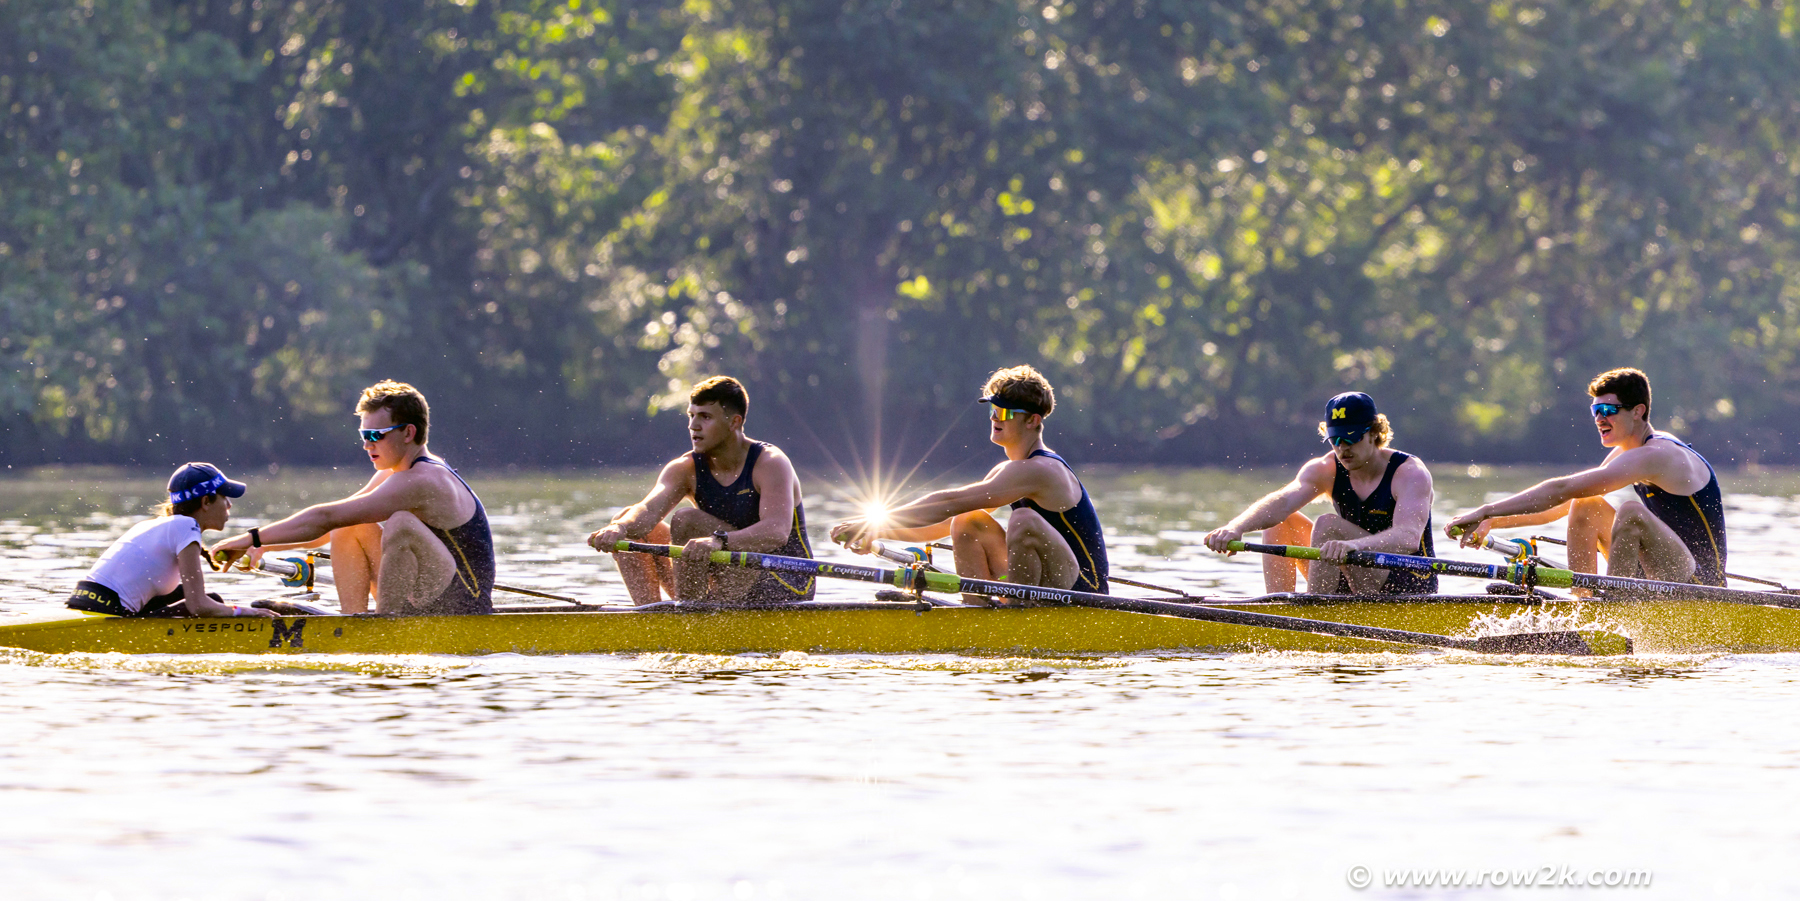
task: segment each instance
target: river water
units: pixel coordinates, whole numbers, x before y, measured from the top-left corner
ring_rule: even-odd
[[[0,651],[0,895],[36,899],[530,899],[1370,898],[1503,897],[1778,898],[1800,893],[1800,778],[1800,655],[1646,657],[1585,662],[1410,653],[1141,656],[1085,660],[936,657],[643,655],[321,658],[53,655]],[[1284,478],[1286,473],[1145,469],[1083,472],[1104,518],[1118,573],[1191,591],[1258,591],[1256,560],[1219,558],[1193,546],[1199,535]],[[158,476],[99,470],[49,470],[0,479],[0,618],[54,608],[96,555],[158,499]],[[617,576],[580,540],[643,490],[650,472],[473,474],[493,516],[503,581],[547,591],[616,598]],[[1763,471],[1726,477],[1734,569],[1800,583],[1799,474]],[[259,476],[233,523],[247,527],[356,488],[365,473],[347,469]],[[1516,490],[1543,474],[1522,468],[1438,474],[1438,522],[1492,493]],[[854,502],[807,478],[814,543]],[[1389,885],[1408,871],[1449,871],[1463,888]],[[267,583],[245,575],[210,582],[237,598],[266,593]],[[845,583],[828,596],[866,598],[866,587]]]

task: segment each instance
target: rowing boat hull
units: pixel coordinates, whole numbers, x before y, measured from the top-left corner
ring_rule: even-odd
[[[334,616],[202,619],[124,619],[64,610],[0,623],[0,646],[49,653],[206,654],[555,654],[669,652],[721,654],[765,652],[1070,656],[1160,652],[1320,651],[1353,652],[1396,649],[1401,646],[1363,640],[1086,608],[1048,607],[1022,609],[940,608],[921,611],[908,604],[812,604],[760,610],[545,612],[453,617]],[[1707,602],[1645,601],[1585,605],[1585,617],[1633,637],[1636,653],[1800,652],[1800,611]],[[1442,634],[1466,634],[1472,621],[1481,614],[1505,616],[1532,608],[1512,601],[1483,598],[1446,598],[1430,601],[1294,599],[1218,606],[1291,616]],[[1535,609],[1566,613],[1572,605],[1558,604]]]

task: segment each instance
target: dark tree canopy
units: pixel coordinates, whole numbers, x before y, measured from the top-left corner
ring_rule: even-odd
[[[879,441],[915,459],[969,403],[986,372],[1021,361],[1040,366],[1058,386],[1057,443],[1080,457],[1198,463],[1251,459],[1307,441],[1323,398],[1349,388],[1373,392],[1411,450],[1468,459],[1585,459],[1583,386],[1599,369],[1637,364],[1656,382],[1656,424],[1691,435],[1717,460],[1796,460],[1790,411],[1800,400],[1800,293],[1795,287],[1800,80],[1795,3],[1611,0],[1583,4],[1258,0],[1229,4],[1159,2],[406,0],[17,0],[0,6],[0,455],[19,463],[70,460],[162,462],[193,450],[257,461],[338,461],[357,389],[376,377],[413,380],[474,463],[579,464],[640,460],[669,446],[648,418],[684,403],[686,385],[719,371],[747,379],[765,433],[808,436],[798,457],[836,457]]]

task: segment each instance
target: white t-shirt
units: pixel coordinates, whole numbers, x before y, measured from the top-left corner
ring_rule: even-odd
[[[183,514],[148,520],[137,524],[112,544],[84,578],[116,591],[127,609],[137,613],[147,600],[174,591],[181,583],[177,555],[187,545],[201,542],[201,530],[196,520]]]

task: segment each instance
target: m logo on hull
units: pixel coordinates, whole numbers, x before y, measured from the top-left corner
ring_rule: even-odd
[[[272,636],[269,644],[269,648],[278,648],[282,646],[282,641],[287,640],[289,647],[300,648],[304,647],[303,630],[307,620],[303,618],[296,618],[292,620],[292,626],[288,625],[288,619],[276,618],[271,620]]]

